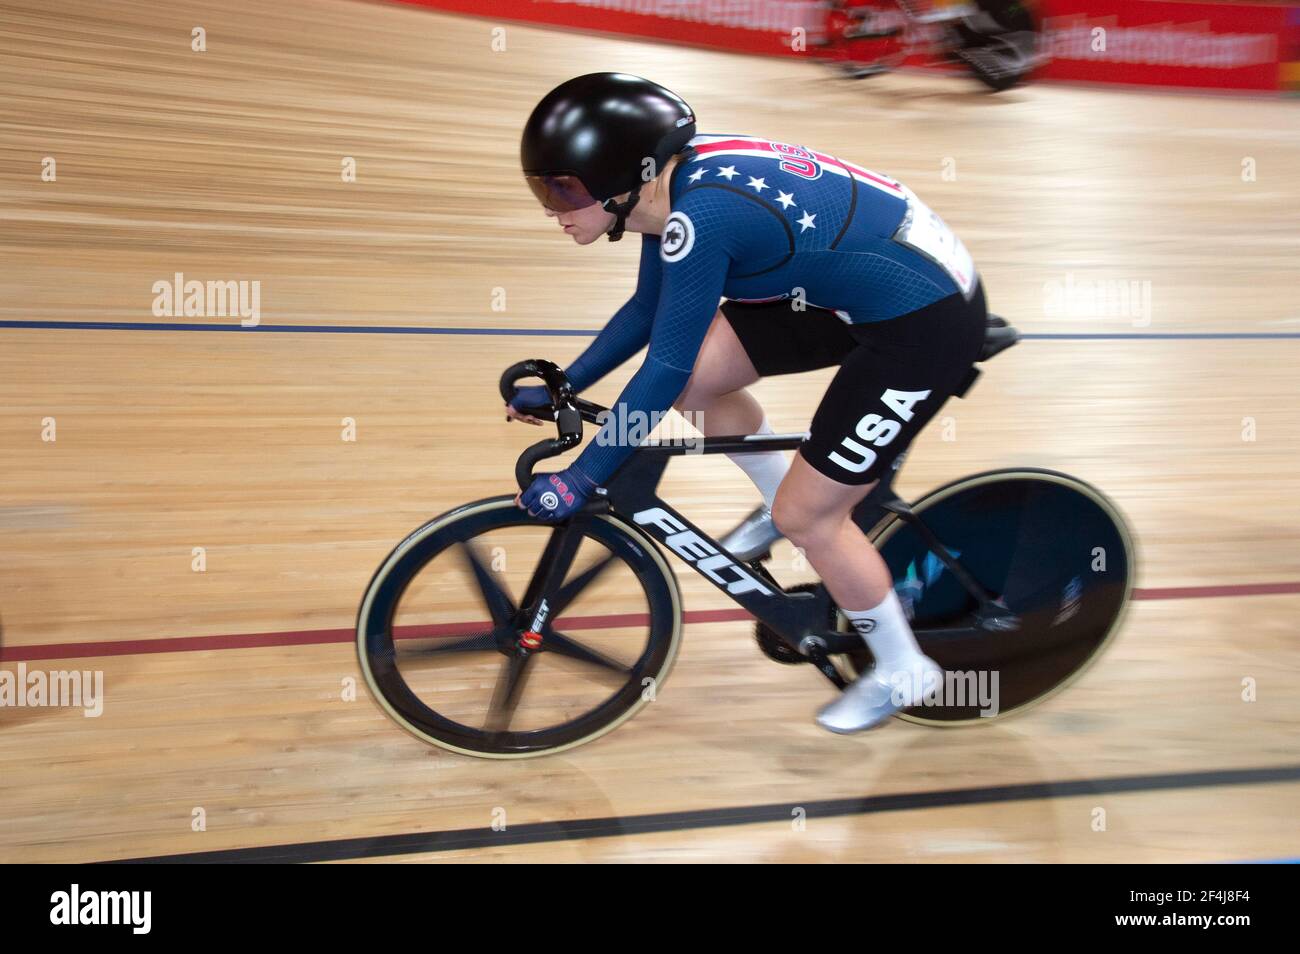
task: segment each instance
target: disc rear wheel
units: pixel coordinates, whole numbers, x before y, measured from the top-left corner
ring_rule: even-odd
[[[934,491],[910,506],[966,571],[1008,611],[1002,626],[982,628],[969,625],[979,605],[927,545],[916,530],[896,516],[877,526],[872,539],[889,567],[898,594],[924,652],[946,669],[945,690],[928,704],[905,710],[899,718],[937,726],[980,723],[1026,709],[1044,700],[1077,678],[1101,653],[1116,630],[1131,593],[1134,570],[1133,546],[1121,513],[1098,490],[1067,475],[1042,470],[1020,469],[975,474]],[[873,664],[869,651],[843,657],[847,676],[855,677]],[[848,629],[841,616],[839,629]]]

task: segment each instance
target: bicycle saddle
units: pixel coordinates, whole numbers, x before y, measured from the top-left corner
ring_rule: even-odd
[[[1004,318],[990,313],[988,317],[985,338],[977,362],[987,361],[1000,352],[1016,344],[1019,339],[1018,330],[1010,325]]]

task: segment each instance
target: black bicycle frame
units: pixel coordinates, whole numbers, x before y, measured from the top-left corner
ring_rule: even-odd
[[[830,597],[824,586],[813,592],[786,593],[776,579],[757,560],[744,564],[657,494],[658,485],[671,456],[798,449],[806,434],[703,437],[689,440],[649,441],[639,445],[609,481],[565,524],[557,526],[520,609],[536,628],[546,616],[545,595],[558,589],[581,534],[581,524],[590,514],[610,510],[629,520],[684,561],[777,634],[788,646],[807,657],[830,681],[842,688],[846,682],[827,656],[863,650],[863,642],[857,632],[836,632],[823,625],[830,614]],[[897,463],[853,510],[852,519],[866,534],[891,513],[913,526],[927,546],[978,603],[978,608],[965,626],[917,628],[916,632],[970,634],[978,630],[1003,630],[1017,626],[1016,618],[976,581],[902,499],[892,491]],[[499,390],[508,403],[515,381],[524,376],[542,377],[549,388],[560,437],[532,445],[522,453],[516,465],[516,479],[522,489],[528,486],[535,463],[558,454],[582,441],[582,420],[598,423],[607,408],[575,398],[562,370],[551,362],[535,359],[514,365],[503,374]],[[963,395],[980,373],[974,367],[958,393]]]
[[[807,438],[803,434],[783,435],[726,436],[643,443],[607,483],[604,495],[596,493],[583,510],[598,512],[609,509],[633,523],[771,629],[792,648],[806,656],[831,681],[842,688],[845,680],[827,657],[836,654],[862,651],[862,638],[854,631],[837,632],[826,627],[831,598],[824,587],[812,592],[788,593],[760,562],[741,563],[719,543],[658,495],[657,487],[672,456],[796,449]],[[892,469],[854,509],[853,520],[866,534],[890,513],[914,526],[930,549],[980,605],[969,626],[945,627],[943,632],[968,633],[978,628],[1004,628],[1010,614],[974,579],[891,487],[897,471]],[[929,628],[917,632],[938,633],[941,629]]]

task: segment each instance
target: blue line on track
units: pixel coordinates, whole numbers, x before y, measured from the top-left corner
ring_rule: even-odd
[[[32,320],[0,320],[0,328],[58,330],[93,330],[171,332],[223,332],[246,333],[394,334],[431,335],[567,336],[594,337],[597,330],[552,328],[509,328],[491,327],[479,328],[367,325],[261,325],[247,329],[237,324],[213,323],[133,322]],[[1300,332],[1134,332],[1130,333],[1022,333],[1022,340],[1266,340],[1300,339]]]
[[[472,328],[368,325],[260,325],[246,329],[237,324],[146,322],[95,322],[28,320],[0,320],[0,328],[35,329],[177,332],[294,333],[378,334],[457,335],[510,335],[595,336],[595,330],[569,329]]]

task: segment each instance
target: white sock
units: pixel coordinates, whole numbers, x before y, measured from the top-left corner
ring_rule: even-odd
[[[864,610],[841,610],[863,638],[875,659],[877,673],[887,679],[892,673],[912,669],[925,657],[913,634],[896,593],[891,588],[886,597],[878,606]]]
[[[730,453],[726,455],[741,468],[756,486],[769,509],[772,507],[777,491],[790,466],[783,453],[775,450],[763,451]],[[770,434],[774,433],[765,415],[755,434]]]

